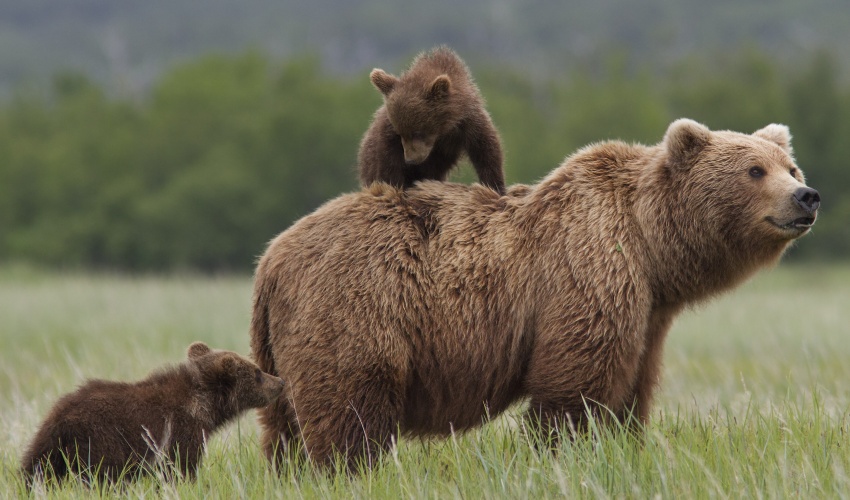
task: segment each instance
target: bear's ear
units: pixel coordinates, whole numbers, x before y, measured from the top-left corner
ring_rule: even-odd
[[[237,362],[232,356],[226,355],[220,358],[217,363],[217,366],[220,372],[220,373],[229,375],[233,373],[236,368]]]
[[[791,146],[791,136],[789,128],[785,125],[773,123],[753,133],[753,135],[767,140],[777,144],[790,155],[793,154],[793,150]]]
[[[388,96],[398,82],[397,78],[387,73],[380,69],[374,68],[370,74],[370,79],[372,83],[384,96]]]
[[[193,359],[198,358],[211,352],[211,349],[203,342],[197,341],[190,345],[187,351],[187,355],[189,359]]]
[[[222,386],[226,386],[237,379],[238,363],[236,359],[229,355],[224,355],[216,360],[215,359],[214,368],[211,372],[214,376],[216,383]]]
[[[451,88],[451,81],[448,75],[444,74],[437,77],[431,84],[427,92],[427,98],[431,100],[437,100],[445,98],[449,95]]]
[[[709,143],[711,139],[711,133],[709,129],[703,125],[695,121],[688,119],[682,118],[675,121],[669,126],[664,138],[664,144],[669,156],[671,162],[675,164],[686,168],[691,166],[691,160],[703,150]]]

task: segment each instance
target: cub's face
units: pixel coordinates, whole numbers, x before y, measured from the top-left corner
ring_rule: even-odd
[[[426,135],[416,132],[407,137],[400,135],[404,153],[404,159],[406,164],[411,165],[417,165],[423,163],[430,154],[436,141],[437,137],[435,134]]]
[[[429,156],[439,138],[457,125],[457,118],[450,101],[453,92],[451,81],[447,75],[440,75],[427,82],[422,82],[416,77],[404,77],[400,79],[386,73],[379,69],[374,69],[370,76],[372,83],[383,95],[389,121],[394,131],[399,137],[403,148],[405,164],[416,165],[423,163]]]
[[[404,152],[405,163],[409,165],[417,165],[422,163],[428,158],[440,136],[444,134],[454,126],[453,120],[450,112],[443,110],[432,102],[419,96],[411,96],[399,89],[386,100],[387,111],[389,120],[394,132],[399,136]]]
[[[259,408],[267,406],[280,396],[285,386],[282,379],[263,372],[255,364],[239,355],[228,353],[229,357],[222,360],[224,365],[229,365],[228,371],[233,374],[233,396],[240,409]]]
[[[254,408],[259,408],[269,405],[281,395],[285,386],[284,382],[279,378],[261,371],[258,366],[246,358],[234,352],[211,349],[201,342],[196,342],[189,347],[188,354],[189,360],[195,363],[199,370],[203,382],[222,395],[226,394],[230,406],[238,411]]]

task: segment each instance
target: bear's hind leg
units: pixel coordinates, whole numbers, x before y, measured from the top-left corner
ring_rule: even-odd
[[[345,388],[341,388],[332,401],[322,398],[310,397],[299,405],[298,416],[303,425],[304,442],[310,459],[322,467],[330,468],[335,465],[335,461],[341,454],[348,473],[357,473],[360,469],[375,467],[382,453],[393,447],[396,440],[402,413],[399,386],[392,381],[373,372],[368,375],[350,377]]]
[[[283,465],[298,458],[302,447],[300,442],[298,426],[292,409],[284,395],[268,406],[258,410],[259,421],[262,428],[261,445],[266,457],[275,469],[280,470]]]

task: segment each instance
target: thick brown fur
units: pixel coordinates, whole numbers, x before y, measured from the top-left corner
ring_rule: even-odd
[[[22,471],[29,482],[38,477],[62,479],[70,472],[103,479],[133,478],[140,472],[145,473],[164,460],[170,465],[178,465],[181,473],[193,477],[203,454],[206,441],[211,434],[247,409],[265,406],[278,397],[284,388],[281,379],[261,372],[253,362],[233,352],[212,350],[200,341],[189,346],[187,362],[154,373],[142,381],[131,383],[96,380],[90,380],[75,391],[64,396],[53,406],[22,459]]]
[[[370,79],[382,94],[385,102],[378,110],[370,127],[362,139],[358,159],[361,183],[365,186],[380,181],[406,189],[421,180],[445,180],[464,152],[467,154],[482,183],[500,193],[504,193],[503,159],[499,135],[485,108],[484,101],[464,62],[449,48],[439,47],[416,57],[409,69],[397,78],[377,68],[371,72]]]
[[[362,459],[368,464],[401,433],[414,436],[441,435],[474,427],[525,397],[530,401],[530,419],[544,434],[568,422],[581,431],[588,413],[646,422],[659,375],[664,339],[675,315],[683,308],[734,287],[761,268],[776,263],[791,242],[808,231],[819,203],[817,192],[807,187],[792,158],[787,127],[773,124],[751,135],[725,131],[714,132],[685,118],[672,123],[663,141],[655,147],[608,141],[581,149],[535,186],[521,186],[502,197],[482,187],[428,181],[404,191],[382,184],[334,199],[272,240],[256,271],[251,346],[260,368],[288,380],[285,396],[260,412],[265,450],[271,460],[280,460],[293,439],[303,442],[311,459],[326,466],[335,450],[347,453],[350,468]]]

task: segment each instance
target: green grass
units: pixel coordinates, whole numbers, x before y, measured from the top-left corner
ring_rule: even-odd
[[[611,428],[594,429],[594,436],[563,445],[556,454],[536,450],[521,421],[509,415],[476,431],[444,440],[404,440],[377,468],[357,476],[323,474],[304,463],[286,465],[280,476],[270,471],[260,453],[254,416],[249,414],[214,437],[196,482],[163,483],[151,478],[120,487],[90,489],[73,482],[47,492],[37,488],[33,495],[68,498],[93,495],[168,498],[311,498],[322,497],[411,498],[670,497],[848,497],[850,486],[850,267],[782,267],[703,307],[686,313],[676,322],[666,345],[664,378],[651,424],[642,440]],[[138,379],[159,365],[181,361],[190,342],[202,339],[213,346],[247,353],[251,284],[248,277],[186,277],[162,278],[44,274],[20,269],[0,270],[0,490],[6,496],[27,495],[16,472],[22,450],[54,400],[87,378]]]

